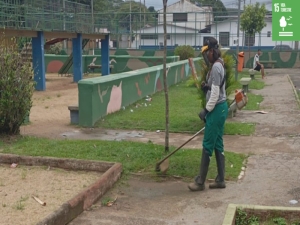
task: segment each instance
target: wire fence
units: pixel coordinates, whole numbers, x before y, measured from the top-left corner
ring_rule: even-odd
[[[83,33],[97,33],[110,32],[111,47],[116,48],[151,49],[162,49],[164,40],[163,15],[162,11],[145,13],[139,12],[119,12],[93,13],[90,5],[86,5],[64,0],[0,0],[0,26],[8,28],[28,30],[61,31]],[[215,12],[209,7],[203,7],[203,10],[186,12],[182,10],[180,12],[166,13],[167,23],[167,47],[173,50],[176,46],[185,45],[193,46],[196,50],[200,48],[208,37],[215,37],[219,42],[222,47],[234,49],[238,45],[244,48],[256,48],[259,46],[263,48],[272,48],[277,45],[286,45],[292,48],[296,47],[294,42],[278,42],[272,41],[272,20],[271,14],[265,17],[266,26],[260,33],[253,36],[249,36],[241,31],[237,32],[237,10],[227,11],[226,16],[223,12]]]
[[[64,0],[53,0],[49,1],[41,0],[0,0],[0,26],[5,28],[29,30],[58,31],[80,32],[85,33],[94,33],[91,8],[89,5],[86,5]]]

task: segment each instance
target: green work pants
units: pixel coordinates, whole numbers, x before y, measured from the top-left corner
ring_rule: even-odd
[[[217,104],[213,110],[206,115],[206,119],[205,130],[203,141],[203,147],[208,153],[211,157],[215,149],[219,151],[222,152],[224,151],[223,140],[224,126],[228,113],[228,107],[227,102],[222,102],[224,103]]]

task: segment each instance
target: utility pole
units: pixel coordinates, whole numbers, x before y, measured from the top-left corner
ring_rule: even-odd
[[[129,47],[131,48],[132,34],[131,35],[132,31],[132,29],[131,25],[132,27],[131,23],[131,19],[132,21],[131,16],[131,0],[130,1],[130,33],[129,38],[130,36],[130,42]]]
[[[96,31],[94,29],[94,7],[93,0],[91,0],[91,9],[92,23],[92,27],[93,31],[92,32]]]
[[[141,9],[142,3],[141,5],[141,0],[140,1],[140,13],[139,28],[140,32],[139,39],[139,44],[141,47],[141,36],[142,22],[141,13]],[[137,40],[134,41],[137,43]],[[137,34],[136,32],[136,36],[137,38]]]
[[[243,34],[242,41],[242,50],[244,53],[245,39],[245,31],[243,31],[243,32],[242,36]],[[243,11],[244,13],[245,9],[245,1],[247,0],[244,0]]]
[[[91,8],[92,22],[92,33],[96,32],[95,31],[94,22],[94,7],[93,0],[91,0]],[[95,43],[95,39],[92,43],[93,44],[92,49],[92,55],[94,55],[94,46],[96,42]]]
[[[63,29],[65,32],[66,28],[66,11],[65,4],[65,0],[63,0]],[[64,49],[67,53],[67,49],[66,51],[67,47],[67,41],[65,40],[64,39],[63,44]]]
[[[237,29],[237,40],[236,55],[236,56],[238,60],[239,48],[239,40],[240,24],[240,12],[241,4],[241,0],[238,0],[238,14]],[[238,78],[238,61],[236,64],[235,79],[237,82]]]
[[[144,1],[144,28],[146,24],[145,25],[146,21],[145,11],[146,7],[145,0]]]

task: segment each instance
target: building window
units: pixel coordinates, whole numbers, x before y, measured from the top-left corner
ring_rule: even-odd
[[[187,22],[187,13],[173,13],[173,22]]]
[[[170,34],[167,34],[167,40],[170,40]]]
[[[147,40],[158,39],[158,35],[156,34],[141,34],[141,39]]]
[[[271,37],[271,31],[268,31],[267,33],[267,37]]]
[[[229,45],[229,32],[219,32],[219,41],[220,45],[224,47],[228,47]]]
[[[251,35],[253,36],[246,34],[245,35],[245,46],[254,46],[255,44],[255,35]]]

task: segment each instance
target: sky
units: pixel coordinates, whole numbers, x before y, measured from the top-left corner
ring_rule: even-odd
[[[163,8],[163,0],[136,0],[134,1],[139,2],[141,1],[142,5],[145,1],[145,3],[147,7],[154,6],[155,9],[158,10]],[[264,3],[266,3],[267,9],[271,10],[272,6],[272,0],[245,0],[247,6],[247,4],[249,4],[257,2]],[[236,7],[237,9],[237,4],[238,0],[222,0],[223,3],[225,7],[233,8]],[[168,5],[170,5],[176,2],[181,1],[179,0],[168,0]],[[241,5],[242,8],[244,0],[241,0],[242,4]]]

